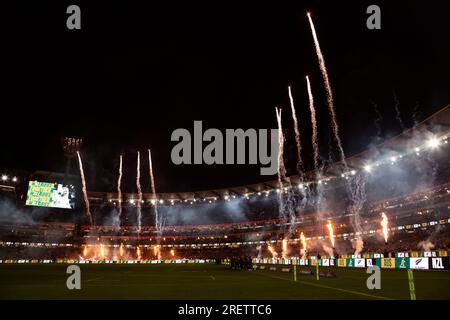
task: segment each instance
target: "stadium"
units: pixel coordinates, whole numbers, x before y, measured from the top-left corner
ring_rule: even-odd
[[[449,268],[450,179],[448,141],[450,134],[450,107],[445,107],[418,125],[383,143],[346,159],[347,172],[343,171],[343,161],[330,164],[322,169],[320,180],[315,179],[317,172],[306,172],[305,177],[289,176],[280,189],[278,180],[231,188],[179,193],[133,193],[85,192],[92,223],[86,213],[81,180],[75,176],[45,172],[23,173],[5,172],[2,177],[0,260],[2,270],[15,269],[15,276],[3,280],[2,298],[27,296],[31,290],[18,290],[8,286],[38,273],[37,282],[55,281],[48,278],[50,270],[69,264],[83,265],[92,274],[85,284],[90,289],[88,296],[72,295],[70,291],[60,289],[44,290],[43,283],[30,283],[38,297],[121,297],[122,292],[115,295],[109,291],[124,282],[124,273],[131,273],[147,286],[168,286],[159,297],[181,297],[184,293],[175,293],[170,285],[177,281],[199,282],[192,287],[205,288],[222,280],[223,291],[205,296],[204,289],[193,290],[192,298],[230,298],[237,282],[247,281],[252,293],[243,290],[240,294],[246,298],[337,298],[356,298],[409,299],[407,269],[414,270],[418,298],[448,298]],[[374,265],[381,267],[386,280],[384,294],[376,294],[365,288],[365,268]],[[67,185],[66,202],[43,203],[47,188],[60,192]],[[81,145],[81,141],[68,138],[62,143],[68,159],[74,158]],[[352,212],[353,196],[347,192],[348,180],[364,188],[364,192],[356,196],[358,209]],[[257,287],[263,285],[289,289],[287,295],[260,292]],[[281,215],[280,208],[290,196],[295,202],[293,215]],[[148,271],[157,276],[159,280],[153,284],[147,283]],[[312,286],[307,294],[301,290],[302,283]],[[289,281],[299,282],[297,290],[292,289]],[[144,293],[138,292],[128,298],[142,298]],[[65,210],[75,210],[74,214],[66,215]],[[399,286],[405,290],[393,290]]]
[[[434,4],[429,7],[413,4],[406,10],[403,4],[372,5],[330,2],[321,4],[226,6],[208,12],[203,5],[189,3],[186,9],[171,3],[167,9],[124,4],[55,6],[40,3],[32,10],[21,9],[11,25],[19,31],[7,46],[4,95],[13,102],[4,104],[11,115],[2,115],[0,170],[0,300],[156,300],[155,310],[170,313],[174,311],[159,305],[160,300],[184,301],[188,315],[188,300],[450,300],[450,97],[448,92],[447,11]],[[122,310],[129,316],[138,307],[96,308],[98,312]],[[321,304],[316,312],[342,313],[343,307],[324,309]],[[78,314],[90,308],[74,308]]]

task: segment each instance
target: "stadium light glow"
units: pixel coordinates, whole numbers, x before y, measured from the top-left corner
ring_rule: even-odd
[[[163,204],[164,202],[163,198],[162,200],[161,198],[159,201],[160,204]]]
[[[1,179],[3,180],[1,181],[5,181],[8,180],[8,176],[6,175],[2,175]]]
[[[17,177],[13,177],[12,180],[13,182],[17,182]]]
[[[371,172],[372,168],[372,166],[370,165],[366,165],[365,167],[364,165],[364,170],[367,172]]]
[[[356,174],[356,170],[351,170],[350,174],[351,172],[351,175],[355,175]]]
[[[437,148],[440,144],[440,141],[436,138],[432,138],[427,141],[427,146],[432,149],[433,149]]]

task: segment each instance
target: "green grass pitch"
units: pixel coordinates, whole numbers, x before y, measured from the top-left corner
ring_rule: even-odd
[[[332,271],[336,273],[337,278],[321,278],[318,282],[314,276],[297,274],[297,283],[293,279],[293,272],[286,273],[265,270],[249,271],[233,271],[222,265],[178,265],[172,264],[150,265],[109,265],[103,264],[81,265],[81,290],[68,290],[66,286],[66,271],[67,265],[58,264],[40,265],[10,265],[2,264],[0,268],[0,299],[162,299],[192,300],[197,299],[402,299],[410,299],[407,270],[381,270],[381,290],[370,290],[365,286],[368,275],[365,269],[333,268],[321,268],[321,271]],[[450,272],[428,271],[414,271],[415,285],[417,299],[450,299]],[[301,267],[297,270],[316,270],[313,268]]]

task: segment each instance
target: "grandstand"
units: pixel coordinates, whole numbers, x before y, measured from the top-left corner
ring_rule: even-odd
[[[130,299],[134,298],[247,299],[356,299],[416,299],[416,293],[408,289],[408,277],[403,269],[428,271],[415,272],[414,276],[418,299],[449,299],[449,273],[450,265],[450,163],[448,157],[450,130],[450,107],[446,107],[415,127],[379,145],[346,159],[347,167],[340,162],[325,166],[322,177],[317,181],[315,172],[307,172],[305,181],[298,176],[289,177],[289,183],[280,187],[278,180],[238,187],[179,193],[144,194],[138,206],[138,194],[124,193],[120,202],[118,193],[86,191],[93,224],[87,219],[80,178],[66,169],[66,173],[3,171],[0,186],[0,272],[9,276],[0,278],[0,299],[23,298]],[[83,265],[85,291],[76,293],[63,288],[66,264]],[[383,271],[383,290],[376,294],[367,288],[365,267],[376,266],[389,271]],[[355,184],[365,190],[358,202],[358,210],[351,210],[356,201],[349,196],[348,182],[362,176],[364,180]],[[280,202],[288,196],[298,200],[293,206],[295,219],[288,219],[280,213]],[[68,202],[48,202],[48,189],[66,197]],[[160,230],[155,224],[156,208],[165,222]],[[38,186],[40,191],[30,197],[30,189]],[[138,222],[138,208],[142,214],[141,226]],[[381,223],[381,216],[387,217],[386,226]],[[72,148],[67,160],[74,158]]]
[[[450,174],[448,156],[448,138],[450,134],[450,108],[447,106],[418,125],[383,143],[346,159],[350,172],[344,172],[341,161],[325,167],[322,181],[314,181],[315,172],[307,172],[308,181],[300,182],[298,176],[289,177],[290,183],[296,194],[321,182],[328,205],[326,212],[317,212],[316,203],[312,202],[296,213],[296,221],[283,221],[278,214],[279,195],[288,191],[279,189],[277,180],[256,184],[231,188],[179,193],[159,193],[154,200],[153,194],[144,194],[142,204],[143,220],[141,232],[137,233],[136,208],[137,195],[124,193],[122,217],[117,221],[118,194],[106,192],[87,192],[95,224],[89,225],[84,216],[83,202],[78,198],[76,208],[71,215],[63,209],[24,206],[28,180],[62,181],[80,185],[77,176],[39,171],[28,175],[24,173],[11,175],[6,173],[0,187],[2,198],[0,236],[0,259],[79,259],[85,247],[95,251],[100,243],[115,258],[120,245],[134,260],[137,247],[142,247],[141,259],[155,259],[153,247],[159,244],[163,258],[171,258],[171,250],[175,250],[178,258],[211,258],[224,259],[237,255],[256,257],[269,257],[268,243],[280,251],[284,239],[288,236],[289,256],[296,257],[300,255],[300,231],[306,235],[309,256],[332,256],[322,248],[329,238],[325,225],[328,220],[333,222],[336,241],[334,256],[351,256],[354,251],[352,243],[356,236],[352,214],[348,212],[349,201],[344,182],[358,171],[368,171],[367,198],[361,211],[361,234],[365,244],[360,254],[379,254],[386,257],[407,251],[448,250],[449,236]],[[389,242],[385,243],[380,235],[379,214],[384,211],[389,218]],[[167,219],[161,235],[154,226],[154,206]],[[424,242],[431,239],[432,245],[424,246]],[[430,145],[430,140],[438,145]]]

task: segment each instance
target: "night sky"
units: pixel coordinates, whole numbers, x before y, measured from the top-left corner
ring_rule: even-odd
[[[287,166],[289,174],[295,174],[295,145],[287,89],[288,84],[293,87],[307,168],[311,168],[310,119],[304,76],[310,74],[318,112],[319,140],[323,159],[330,159],[329,149],[335,150],[330,134],[325,92],[306,15],[307,10],[311,11],[328,69],[346,155],[354,154],[381,140],[402,132],[394,108],[396,95],[403,124],[407,128],[450,103],[450,11],[444,1],[305,1],[260,3],[256,1],[243,6],[242,1],[192,2],[147,5],[120,1],[114,4],[94,1],[49,2],[9,5],[2,8],[2,21],[7,24],[2,29],[2,128],[0,169],[8,169],[64,171],[64,159],[60,143],[61,136],[84,138],[83,155],[89,190],[108,191],[115,189],[119,154],[125,157],[123,192],[134,192],[136,151],[152,148],[157,190],[162,192],[189,191],[234,186],[274,179],[275,176],[259,176],[259,165],[224,166],[172,165],[169,152],[176,143],[170,141],[172,130],[184,127],[193,132],[193,120],[202,120],[204,128],[276,128],[275,105],[283,108],[283,121],[287,136]],[[80,4],[83,29],[75,31],[66,29],[66,9],[69,4]],[[366,7],[377,3],[381,8],[382,30],[366,29]],[[145,157],[142,171],[144,191],[148,189],[148,165]],[[379,123],[383,132],[378,138],[375,123]],[[379,122],[373,103],[377,105],[382,118]],[[331,152],[332,159],[337,159],[337,152]]]

